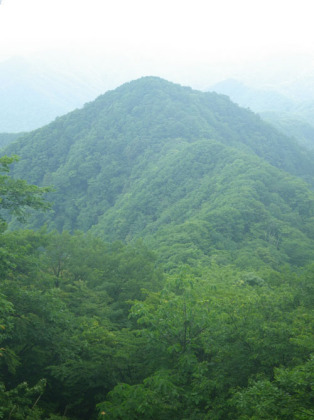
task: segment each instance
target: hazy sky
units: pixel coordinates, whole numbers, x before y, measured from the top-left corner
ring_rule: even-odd
[[[299,54],[306,53],[314,56],[313,0],[157,0],[2,0],[0,7],[0,61],[15,55],[26,55],[50,49],[69,49],[100,54],[114,53],[122,56],[135,57],[139,60],[153,59],[157,63],[188,63],[191,67],[205,64],[218,66],[237,65],[271,56],[275,57],[288,53]]]
[[[60,47],[76,45],[90,45],[95,43],[104,50],[118,50],[122,52],[132,50],[146,54],[158,54],[161,58],[177,56],[182,57],[187,54],[193,59],[210,56],[216,59],[232,58],[249,54],[256,56],[270,52],[287,51],[314,51],[313,0],[195,0],[191,1],[177,0],[11,0],[2,0],[0,12],[0,52],[2,56],[21,53],[26,53],[51,47]]]

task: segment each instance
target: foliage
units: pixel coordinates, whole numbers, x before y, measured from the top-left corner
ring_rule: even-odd
[[[88,417],[91,413],[95,399],[99,393],[107,393],[119,378],[129,378],[131,368],[139,363],[134,333],[125,328],[133,325],[127,318],[130,298],[140,299],[142,286],[152,290],[156,289],[162,280],[161,274],[154,267],[154,256],[140,243],[133,248],[117,243],[110,245],[90,236],[78,232],[73,237],[66,232],[62,234],[43,232],[17,231],[2,234],[2,243],[6,245],[8,250],[7,261],[3,257],[4,277],[0,285],[0,290],[3,294],[2,320],[4,331],[1,343],[4,362],[1,376],[6,382],[6,387],[13,388],[26,379],[33,382],[45,377],[47,381],[47,389],[42,399],[44,406],[48,400],[55,401],[54,410]],[[82,389],[82,382],[87,385]]]
[[[13,214],[21,221],[25,220],[25,208],[39,209],[43,210],[49,208],[49,205],[43,200],[42,196],[50,190],[48,187],[40,188],[34,185],[29,185],[25,180],[17,179],[13,179],[6,174],[9,172],[9,165],[18,160],[16,156],[10,157],[4,156],[0,158],[0,182],[0,206],[2,213],[0,216],[0,223],[2,227],[5,225],[5,220],[2,212],[5,211],[9,214]]]
[[[209,419],[213,420],[256,419],[290,419],[304,420],[313,416],[314,293],[312,260],[314,251],[314,195],[309,185],[296,174],[313,181],[309,160],[296,145],[272,130],[251,113],[234,106],[224,97],[196,92],[155,78],[144,78],[107,94],[85,107],[26,137],[11,148],[18,148],[23,158],[14,164],[14,173],[40,185],[52,184],[56,186],[54,210],[37,217],[36,224],[40,229],[12,229],[18,225],[11,221],[8,230],[1,230],[0,238],[0,418],[39,420],[67,419]],[[4,156],[0,161],[3,173],[0,177],[2,221],[11,212],[23,219],[25,207],[44,209],[43,195],[47,190],[10,177],[8,171],[15,159]]]
[[[141,327],[140,331],[146,340],[147,352],[151,361],[152,372],[140,385],[117,385],[108,395],[108,400],[99,405],[99,411],[105,411],[112,419],[133,418],[178,418],[195,419],[208,418],[213,419],[252,418],[309,418],[311,411],[312,394],[305,395],[311,384],[312,369],[308,357],[313,348],[313,312],[304,307],[302,301],[296,302],[300,296],[298,283],[274,285],[270,280],[255,284],[246,280],[253,277],[235,275],[231,271],[213,268],[205,278],[193,279],[190,275],[171,278],[161,292],[149,294],[145,302],[136,302],[130,314],[136,317]],[[295,417],[291,416],[296,410],[302,414]],[[291,391],[296,399],[291,400]],[[243,390],[236,392],[237,387]]]
[[[34,386],[30,388],[26,382],[22,383],[15,388],[7,392],[2,384],[0,387],[0,418],[4,418],[20,420],[41,419],[42,410],[37,407],[37,404],[44,391],[45,386],[46,384],[44,379]]]

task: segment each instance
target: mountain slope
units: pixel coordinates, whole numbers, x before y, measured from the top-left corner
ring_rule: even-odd
[[[131,178],[124,194],[120,195],[114,205],[101,215],[92,231],[108,240],[121,239],[130,239],[144,236],[154,249],[162,250],[164,262],[168,262],[170,266],[185,263],[192,264],[196,261],[208,263],[214,259],[220,262],[235,262],[243,267],[257,267],[265,263],[275,267],[287,262],[300,265],[309,260],[313,254],[313,230],[311,226],[314,207],[314,196],[304,182],[281,171],[264,162],[259,158],[211,140],[200,140],[192,143],[178,141],[175,149],[164,151],[157,161],[147,166],[140,177]]]
[[[301,116],[282,113],[268,112],[264,112],[260,114],[263,119],[271,124],[284,134],[297,140],[299,144],[304,146],[308,150],[314,150],[314,125],[309,123],[303,118]]]
[[[162,254],[161,258],[170,267],[183,262],[210,261],[214,258],[224,261],[236,260],[238,264],[258,265],[264,263],[275,267],[286,262],[298,265],[312,259],[314,247],[312,225],[314,197],[305,182],[300,180],[297,175],[313,183],[314,175],[311,159],[296,143],[282,135],[251,112],[235,105],[226,97],[212,93],[201,93],[152,76],[131,82],[105,94],[83,108],[58,119],[46,127],[28,134],[6,149],[6,153],[20,155],[22,159],[15,167],[14,174],[38,185],[55,185],[56,191],[50,198],[54,202],[53,213],[32,220],[32,224],[38,226],[46,222],[50,228],[73,230],[77,229],[90,230],[110,241],[119,239],[128,241],[142,237]],[[295,244],[299,244],[299,252],[294,252]]]
[[[7,146],[9,144],[17,139],[17,138],[22,136],[24,134],[22,133],[0,133],[0,148]]]
[[[314,149],[314,138],[313,133],[314,129],[313,108],[313,101],[303,99],[307,97],[304,86],[299,92],[303,90],[303,98],[299,97],[297,101],[287,97],[278,92],[271,90],[260,90],[251,88],[236,80],[230,80],[223,81],[211,87],[212,90],[218,93],[224,94],[229,96],[231,100],[244,107],[248,107],[253,111],[259,113],[264,120],[268,121],[284,134],[290,137],[294,137],[298,143],[309,149]],[[287,94],[289,94],[289,86],[286,86]]]
[[[311,178],[314,172],[306,152],[290,139],[280,134],[270,126],[264,123],[256,114],[235,105],[226,97],[212,93],[203,93],[152,77],[147,77],[128,83],[113,91],[109,91],[84,107],[56,120],[50,124],[25,136],[18,145],[8,149],[22,153],[25,165],[20,164],[21,171],[33,182],[40,182],[47,171],[57,171],[63,164],[71,162],[69,157],[79,149],[85,152],[89,150],[109,154],[119,155],[119,150],[128,155],[128,160],[145,151],[157,152],[170,139],[182,138],[192,141],[201,138],[209,138],[253,152],[275,166],[300,176]],[[31,169],[32,160],[37,163],[35,169]],[[32,152],[35,148],[37,152],[35,156]],[[37,161],[40,155],[41,162]]]

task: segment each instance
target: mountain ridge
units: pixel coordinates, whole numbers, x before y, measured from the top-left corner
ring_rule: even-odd
[[[154,77],[145,77],[128,83],[108,92],[82,108],[59,118],[47,126],[28,134],[6,148],[4,152],[21,155],[21,160],[14,167],[14,176],[25,178],[30,182],[40,185],[54,185],[57,191],[49,198],[54,202],[53,213],[32,218],[30,226],[39,226],[45,223],[52,229],[73,231],[77,229],[90,230],[110,241],[118,240],[131,241],[141,237],[164,254],[161,258],[172,266],[183,261],[191,263],[201,259],[205,264],[218,253],[221,261],[230,261],[230,255],[241,264],[252,248],[255,254],[251,264],[256,265],[267,259],[272,267],[289,262],[297,265],[312,257],[314,248],[310,223],[314,210],[313,194],[306,183],[314,181],[314,173],[310,155],[292,140],[282,135],[252,112],[233,104],[227,97],[213,93],[204,93]],[[305,244],[296,258],[290,245],[292,238]],[[226,249],[230,253],[228,258],[223,257]]]

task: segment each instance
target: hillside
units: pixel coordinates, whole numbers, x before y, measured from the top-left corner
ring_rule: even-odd
[[[52,213],[32,219],[31,226],[37,226],[46,223],[50,229],[91,231],[109,241],[119,240],[130,241],[142,237],[159,252],[163,261],[171,267],[181,263],[208,262],[214,258],[227,263],[232,260],[255,267],[264,262],[274,267],[288,262],[299,266],[313,256],[313,233],[310,227],[313,214],[313,194],[299,177],[313,184],[314,174],[311,158],[292,140],[282,135],[251,112],[235,105],[227,97],[212,93],[203,93],[153,77],[147,77],[128,83],[113,91],[108,92],[83,108],[58,119],[46,127],[30,133],[6,149],[5,153],[21,155],[21,160],[14,168],[14,174],[38,185],[53,185],[57,190],[50,197],[54,204]],[[301,249],[295,251],[293,243],[302,243]]]
[[[17,139],[17,138],[22,136],[24,134],[22,133],[0,133],[0,148],[7,146],[9,144]]]
[[[262,112],[260,114],[263,119],[271,124],[284,134],[297,140],[299,144],[310,150],[314,150],[314,124],[311,124],[306,121],[306,118],[296,114],[269,112]]]
[[[157,78],[149,77],[126,84],[78,110],[58,119],[47,126],[16,139],[2,153],[19,154],[21,158],[2,156],[0,162],[0,418],[50,420],[143,419],[213,419],[220,420],[251,419],[306,420],[313,418],[314,286],[314,204],[312,156],[251,112],[234,104],[225,96],[194,91]],[[12,219],[8,226],[4,221],[14,214],[21,222],[28,210],[30,218],[26,227]],[[44,199],[48,189],[40,185],[54,185],[55,191],[49,191],[52,210]],[[20,177],[39,185],[31,185]]]

